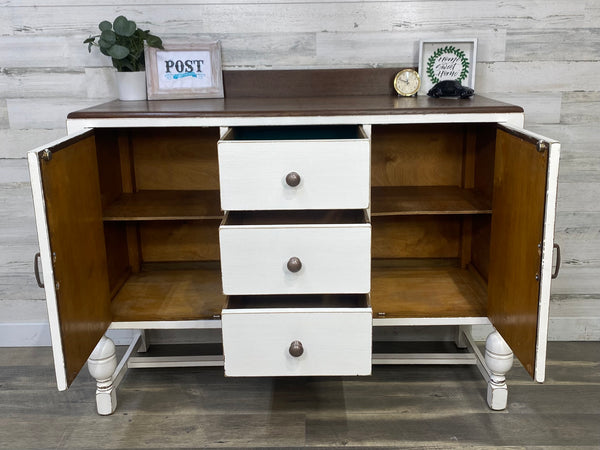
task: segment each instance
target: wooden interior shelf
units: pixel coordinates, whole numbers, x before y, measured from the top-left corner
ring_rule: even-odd
[[[207,320],[219,317],[226,298],[222,293],[220,266],[219,262],[208,262],[206,263],[164,263],[146,264],[139,273],[132,274],[114,298],[111,305],[114,322],[149,321]]]
[[[206,190],[202,191],[190,190],[148,190],[134,193],[124,193],[114,202],[105,209],[103,216],[104,221],[140,221],[163,220],[187,220],[220,219],[224,216],[220,208],[219,190]]]
[[[372,187],[371,196],[372,207],[371,216],[406,215],[429,215],[452,214],[491,214],[491,202],[472,189],[465,189],[455,186],[384,186],[380,187]]]
[[[441,261],[437,260],[373,260],[372,267],[371,302],[374,318],[405,318],[486,317],[487,291],[485,284],[476,273],[470,270],[458,268],[454,260]]]

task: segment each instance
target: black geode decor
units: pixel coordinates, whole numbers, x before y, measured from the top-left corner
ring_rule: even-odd
[[[455,80],[445,80],[439,82],[432,87],[426,95],[436,98],[443,97],[460,97],[461,99],[465,99],[470,97],[474,94],[474,90],[468,87],[462,86],[459,81]]]

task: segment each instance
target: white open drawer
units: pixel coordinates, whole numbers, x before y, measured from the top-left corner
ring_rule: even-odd
[[[221,208],[226,211],[249,210],[332,209],[367,209],[369,204],[370,168],[370,142],[361,126],[314,126],[244,127],[232,128],[218,143],[219,174],[220,178]]]
[[[364,293],[370,292],[370,267],[371,227],[364,210],[340,210],[336,211],[286,211],[228,212],[219,229],[223,290],[226,295],[295,294]]]
[[[222,310],[222,329],[226,376],[296,376],[319,375],[371,375],[372,335],[372,313],[368,295],[280,296],[229,297],[226,307]]]

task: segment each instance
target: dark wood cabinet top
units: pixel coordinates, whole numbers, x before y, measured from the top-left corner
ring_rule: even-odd
[[[440,114],[510,113],[519,113],[524,111],[521,107],[500,102],[476,95],[470,99],[436,99],[424,96],[405,98],[389,95],[376,96],[348,96],[280,98],[256,98],[252,97],[213,99],[141,101],[113,101],[70,113],[68,119],[115,118],[170,118],[193,117],[258,117],[262,116],[277,117],[376,115]]]
[[[399,68],[377,69],[301,70],[243,71],[223,71],[225,99],[164,100],[146,101],[114,101],[70,113],[68,119],[127,118],[180,118],[187,117],[210,118],[248,117],[274,117],[380,115],[506,113],[519,113],[524,111],[521,107],[500,102],[476,95],[469,99],[434,99],[424,95],[406,98],[397,96],[392,89],[392,81]]]

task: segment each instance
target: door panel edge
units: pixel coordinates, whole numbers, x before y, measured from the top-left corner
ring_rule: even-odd
[[[556,142],[549,142],[549,157],[546,188],[546,204],[544,222],[543,238],[542,259],[538,321],[538,330],[536,346],[536,356],[534,378],[536,382],[544,383],[549,320],[549,311],[552,271],[553,251],[557,198],[558,178],[558,174],[560,154],[560,143]]]
[[[33,150],[28,153],[28,160],[30,179],[33,198],[34,211],[42,268],[42,274],[45,288],[45,293],[54,363],[58,390],[63,392],[68,387],[60,327],[56,294],[54,289],[55,283],[51,255],[49,232],[46,217],[46,212],[39,156],[40,150]]]

